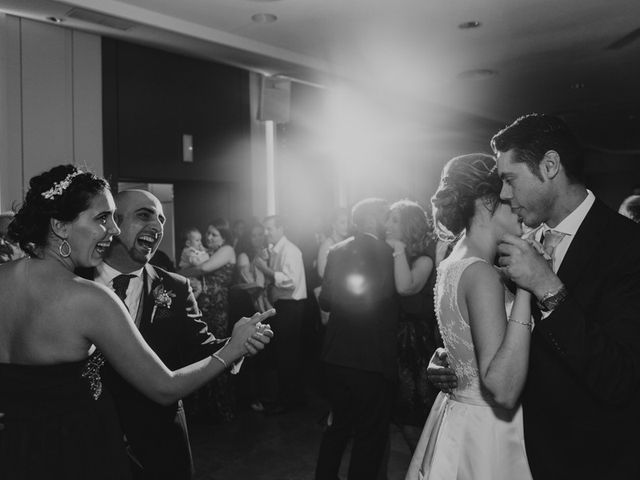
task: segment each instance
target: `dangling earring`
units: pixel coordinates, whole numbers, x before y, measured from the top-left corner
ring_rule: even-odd
[[[61,257],[66,258],[70,256],[71,252],[71,247],[67,240],[63,239],[59,246],[59,253]]]

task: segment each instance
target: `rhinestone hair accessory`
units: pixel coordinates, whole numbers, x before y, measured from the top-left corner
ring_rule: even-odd
[[[46,191],[41,194],[43,198],[50,200],[62,194],[70,185],[74,177],[75,177],[83,173],[85,173],[77,169],[76,171],[67,175],[64,179],[59,182],[54,183],[53,187]]]

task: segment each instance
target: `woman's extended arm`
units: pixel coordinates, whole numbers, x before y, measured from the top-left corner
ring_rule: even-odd
[[[496,403],[506,408],[514,408],[517,404],[527,376],[531,330],[532,325],[530,307],[531,296],[529,292],[518,289],[509,320],[507,318],[504,300],[504,287],[495,268],[485,263],[472,264],[464,273],[461,282],[478,364],[482,383],[493,396]]]
[[[213,253],[208,260],[198,265],[188,267],[181,269],[178,273],[181,275],[189,277],[196,276],[208,273],[220,268],[228,263],[235,263],[235,253],[233,249],[230,245],[224,245]]]
[[[88,292],[78,306],[82,318],[86,318],[84,334],[88,340],[96,345],[115,369],[129,382],[150,398],[161,404],[169,404],[183,397],[220,373],[247,353],[254,353],[263,348],[273,334],[267,326],[263,327],[259,322],[273,315],[273,310],[240,320],[234,328],[230,341],[221,349],[215,355],[174,371],[169,370],[144,340],[122,304],[113,293],[104,287],[96,285],[93,292]]]
[[[323,278],[327,262],[328,253],[332,245],[332,241],[331,236],[322,242],[319,248],[317,258],[317,270],[318,274],[321,279]]]
[[[396,290],[400,295],[405,296],[412,295],[420,292],[426,283],[433,269],[433,260],[427,256],[418,257],[410,266],[406,255],[404,243],[397,241],[388,241],[394,250],[394,275]]]

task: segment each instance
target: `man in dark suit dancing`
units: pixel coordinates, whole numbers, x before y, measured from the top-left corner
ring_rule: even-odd
[[[353,224],[357,232],[354,236],[334,246],[329,254],[319,299],[321,308],[330,313],[321,358],[325,365],[328,394],[333,414],[333,424],[324,432],[316,468],[316,480],[336,480],[342,456],[349,438],[354,435],[348,479],[352,480],[377,478],[387,441],[396,373],[396,344],[398,308],[394,284],[392,249],[384,242],[384,224],[389,210],[386,202],[379,199],[366,199],[355,205],[352,211]]]
[[[120,237],[115,237],[103,264],[93,272],[94,280],[114,289],[123,300],[145,340],[169,369],[175,369],[212,354],[224,345],[224,340],[217,340],[208,331],[205,323],[200,320],[200,313],[188,282],[185,278],[148,264],[162,239],[165,219],[161,203],[153,194],[142,190],[126,190],[116,196],[116,220],[121,232]],[[181,401],[169,406],[162,406],[145,397],[110,368],[105,368],[103,375],[105,382],[114,398],[127,440],[135,478],[149,480],[175,480],[190,479],[192,474],[192,461],[185,417]]]
[[[561,119],[534,114],[522,117],[493,137],[492,146],[497,155],[499,173],[503,181],[501,196],[528,226],[537,228],[535,239],[542,243],[550,260],[541,257],[526,240],[507,235],[499,247],[501,266],[510,279],[536,296],[539,313],[532,336],[528,377],[522,398],[524,417],[525,444],[532,474],[535,479],[631,479],[640,478],[640,402],[640,227],[603,205],[580,181],[582,157],[577,141]],[[439,369],[434,365],[429,368],[431,378]],[[435,375],[435,384],[444,380]]]

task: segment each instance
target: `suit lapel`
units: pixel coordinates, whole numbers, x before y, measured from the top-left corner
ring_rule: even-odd
[[[162,279],[156,270],[148,263],[143,270],[143,287],[141,303],[139,328],[142,334],[152,325],[152,318],[154,307],[154,297],[152,293],[154,288],[161,283]]]
[[[562,262],[558,275],[563,282],[569,289],[581,279],[584,270],[589,264],[591,259],[595,258],[599,244],[598,238],[602,238],[608,227],[605,208],[597,199],[580,226]]]

